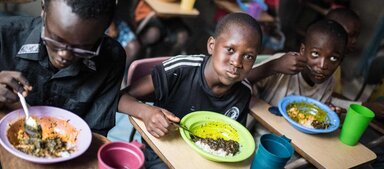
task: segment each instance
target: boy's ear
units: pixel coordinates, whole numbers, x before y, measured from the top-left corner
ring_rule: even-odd
[[[41,4],[42,10],[44,10],[45,4],[45,0],[41,0]]]
[[[215,38],[214,38],[211,36],[210,36],[207,42],[207,50],[209,55],[212,55],[214,49],[215,43]]]
[[[303,56],[305,49],[305,45],[302,43],[301,42],[300,49],[300,55]]]
[[[45,1],[43,0],[41,0],[41,6],[42,8],[40,16],[41,14],[41,17],[43,17],[45,9]]]

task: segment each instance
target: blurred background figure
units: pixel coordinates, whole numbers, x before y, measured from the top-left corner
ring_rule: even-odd
[[[176,17],[168,18],[161,18],[155,15],[151,8],[143,1],[145,0],[140,0],[137,5],[135,9],[134,18],[134,24],[138,30],[136,32],[140,41],[142,45],[142,51],[143,57],[166,56],[181,54],[185,54],[185,46],[187,42],[189,35],[189,31],[187,27],[180,18]],[[174,0],[166,0],[169,1],[176,1]]]
[[[126,53],[126,66],[125,71],[124,78],[122,82],[122,87],[126,87],[126,80],[128,68],[130,64],[132,61],[137,59],[141,45],[136,37],[135,33],[132,30],[128,25],[127,23],[120,19],[115,18],[114,20],[109,27],[106,32],[108,36],[115,39],[123,46]]]

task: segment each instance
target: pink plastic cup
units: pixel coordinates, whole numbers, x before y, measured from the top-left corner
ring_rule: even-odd
[[[144,155],[142,151],[144,147],[144,145],[136,141],[134,141],[130,143],[126,142],[113,142],[107,143],[100,147],[97,154],[98,158],[98,168],[101,169],[115,169],[115,168],[119,169],[124,168],[135,169],[139,169],[143,167],[144,161]]]

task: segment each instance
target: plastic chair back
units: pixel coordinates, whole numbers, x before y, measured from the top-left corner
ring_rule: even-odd
[[[131,86],[131,82],[135,81],[151,73],[152,70],[155,65],[159,64],[165,60],[169,58],[170,57],[156,57],[152,58],[148,58],[140,59],[133,61],[129,67],[127,75],[127,86]]]

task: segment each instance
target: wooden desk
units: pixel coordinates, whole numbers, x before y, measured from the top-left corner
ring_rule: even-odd
[[[244,161],[235,163],[223,163],[210,161],[206,159],[201,156],[196,152],[183,140],[178,131],[172,132],[166,136],[159,139],[154,137],[148,133],[143,122],[133,117],[129,116],[130,121],[137,130],[145,140],[162,160],[167,164],[169,168],[173,168],[180,169],[178,168],[189,169],[194,169],[198,168],[201,169],[219,169],[232,168],[239,169],[243,168],[249,169],[251,161],[253,158],[253,156]]]
[[[252,99],[250,106],[252,116],[265,127],[272,132],[280,135],[284,135],[292,140],[291,142],[297,152],[307,160],[318,168],[330,168],[334,169],[341,168],[350,168],[370,162],[376,158],[376,154],[360,143],[355,146],[349,146],[342,143],[339,139],[339,130],[335,132],[326,134],[312,135],[303,133],[297,130],[286,121],[284,117],[274,115],[267,110],[271,106],[264,101],[253,98]]]
[[[4,169],[12,168],[33,169],[53,169],[51,168],[60,169],[82,169],[86,168],[91,169],[97,169],[98,167],[97,150],[104,144],[110,141],[105,137],[96,133],[92,133],[92,141],[90,146],[86,152],[80,156],[71,160],[59,163],[49,164],[39,164],[30,162],[17,157],[10,153],[1,146],[0,147],[0,160],[1,164]],[[6,111],[0,111],[0,120],[4,116]]]
[[[189,11],[181,10],[180,6],[180,2],[167,2],[159,0],[145,0],[146,3],[155,11],[156,15],[160,16],[161,17],[183,16],[187,17],[190,16],[195,16],[199,15],[199,11],[198,10],[194,8],[193,10]]]
[[[238,4],[225,0],[214,0],[215,4],[219,7],[229,12],[244,12],[243,9],[242,11],[238,5]],[[257,21],[262,22],[273,22],[275,21],[273,17],[266,12],[264,11],[260,14],[259,18],[256,18]]]

